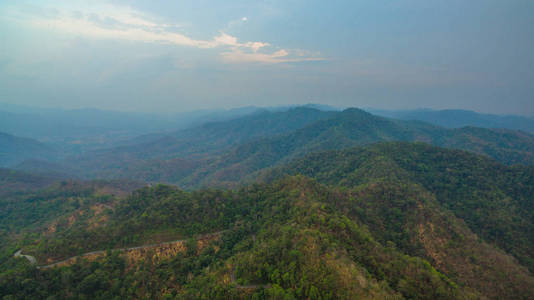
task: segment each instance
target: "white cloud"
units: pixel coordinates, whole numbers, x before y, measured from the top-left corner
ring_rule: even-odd
[[[312,56],[301,55],[302,51],[298,50],[289,52],[288,50],[275,47],[266,42],[258,41],[239,42],[238,38],[221,31],[212,40],[195,39],[187,35],[170,29],[180,28],[179,24],[170,24],[158,21],[156,17],[147,15],[127,7],[104,5],[106,6],[92,6],[84,8],[83,11],[63,9],[53,16],[45,16],[38,13],[26,14],[22,11],[15,11],[14,18],[41,29],[48,28],[66,33],[100,39],[115,39],[149,43],[170,44],[204,49],[209,48],[221,48],[220,54],[224,62],[237,63],[257,62],[262,63],[278,63],[302,61],[319,60],[319,58]],[[246,22],[249,18],[243,17],[237,22]]]
[[[317,61],[321,61],[325,58],[317,57],[302,57],[297,55],[298,50],[293,50],[289,51],[285,49],[281,49],[271,53],[250,52],[246,52],[242,49],[238,48],[234,48],[229,51],[221,53],[222,58],[224,62],[231,63],[261,63],[265,64],[288,63],[304,62]]]
[[[236,46],[240,46],[242,45],[237,42],[237,38],[229,35],[223,32],[220,32],[222,33],[218,36],[214,38],[215,44],[214,42],[214,46],[221,45]]]

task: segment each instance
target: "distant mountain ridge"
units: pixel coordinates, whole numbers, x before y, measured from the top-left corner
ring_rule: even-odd
[[[120,144],[140,135],[156,132],[167,132],[201,124],[208,121],[227,120],[246,115],[258,111],[257,107],[238,108],[238,109],[215,111],[199,111],[164,115],[107,111],[95,109],[62,110],[44,109],[29,109],[19,108],[6,111],[0,110],[0,131],[19,136],[36,139],[45,142],[53,143],[62,148],[68,153],[76,153]]]
[[[18,164],[28,159],[53,160],[57,158],[57,150],[36,140],[14,136],[6,133],[0,132],[0,167],[13,166]]]
[[[130,178],[149,181],[161,181],[187,187],[222,185],[234,186],[255,172],[315,151],[344,148],[386,141],[418,141],[442,147],[465,150],[491,157],[506,164],[534,164],[534,137],[530,134],[520,131],[471,127],[449,129],[419,121],[398,120],[377,116],[356,108],[351,108],[340,112],[319,110],[301,107],[279,112],[264,111],[227,121],[214,122],[164,135],[146,136],[137,139],[139,143],[91,152],[62,161],[58,169],[70,169],[76,174],[90,178]],[[25,164],[24,170],[32,172],[32,164]]]
[[[138,144],[128,145],[95,151],[63,161],[64,167],[57,166],[62,170],[70,168],[75,172],[92,176],[110,178],[133,178],[141,180],[143,176],[139,176],[139,173],[146,174],[147,178],[157,178],[167,182],[172,178],[177,178],[176,173],[183,174],[180,178],[184,177],[211,158],[221,154],[240,144],[264,137],[287,133],[312,123],[316,121],[332,117],[335,113],[308,108],[294,108],[287,111],[274,112],[268,111],[261,111],[239,118],[227,121],[211,122],[193,128],[162,135],[143,136],[137,139]],[[30,163],[24,166],[25,171],[33,171]],[[157,174],[159,169],[162,174]],[[175,169],[174,174],[171,169]]]
[[[61,150],[61,156],[65,157],[99,149],[137,144],[141,141],[152,141],[186,128],[193,128],[209,122],[221,122],[264,112],[283,112],[298,107],[306,107],[326,111],[333,111],[337,109],[326,105],[314,104],[265,107],[249,106],[227,109],[198,110],[186,112],[145,113],[112,111],[92,108],[72,109],[60,109],[29,107],[4,103],[0,103],[0,131],[13,135],[33,139],[52,144]]]
[[[407,120],[417,120],[426,122],[448,128],[458,128],[466,126],[470,126],[486,128],[501,128],[526,131],[530,133],[534,133],[534,117],[529,117],[513,115],[500,115],[484,114],[466,110],[456,110],[452,109],[444,110],[427,110],[423,109],[417,110],[391,110],[365,109],[374,114],[386,117]]]
[[[159,134],[154,137],[144,136],[137,150],[135,146],[116,149],[111,149],[111,151],[134,153],[140,151],[139,156],[155,158],[178,156],[182,158],[214,152],[220,152],[228,147],[259,138],[287,133],[317,121],[333,117],[334,113],[303,107],[298,107],[283,111],[259,111],[233,120],[210,122],[195,127],[164,134]],[[162,154],[162,149],[155,151],[156,148],[162,148],[169,154]],[[105,152],[109,150],[102,150],[98,152]]]
[[[403,121],[379,117],[358,109],[347,109],[331,118],[319,121],[286,135],[268,138],[243,144],[222,155],[209,165],[193,173],[185,182],[194,186],[200,182],[204,185],[208,185],[226,181],[230,184],[235,183],[258,170],[278,164],[314,151],[333,149],[339,149],[385,141],[419,141],[446,148],[461,149],[489,156],[507,164],[534,164],[534,138],[528,134],[506,130],[492,130],[480,128],[469,127],[458,129],[447,129],[417,121]]]

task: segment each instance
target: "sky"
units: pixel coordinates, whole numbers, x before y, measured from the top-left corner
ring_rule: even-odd
[[[183,1],[173,0],[53,1],[1,0],[0,5],[0,102],[41,107],[81,108],[87,107],[122,111],[175,112],[202,109],[318,103],[341,107],[370,107],[384,109],[430,108],[435,109],[467,109],[488,113],[534,115],[534,0],[443,0],[373,0],[363,1],[267,0]]]

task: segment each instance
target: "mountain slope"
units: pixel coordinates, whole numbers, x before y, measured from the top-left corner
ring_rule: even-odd
[[[94,151],[61,162],[66,167],[58,167],[57,171],[68,169],[77,174],[83,174],[88,177],[111,178],[132,178],[153,181],[175,182],[191,173],[205,159],[219,154],[238,144],[267,136],[287,133],[319,120],[325,119],[332,116],[335,112],[326,112],[311,108],[297,107],[286,111],[276,112],[263,111],[229,121],[212,122],[196,127],[171,133],[145,136],[137,138],[137,143],[109,149]],[[154,170],[158,168],[166,170],[179,168],[184,171],[179,174],[169,174],[153,172],[143,177],[147,170]],[[31,164],[26,164],[24,170],[33,171]]]
[[[316,122],[312,124],[287,135],[263,139],[243,144],[224,154],[179,183],[194,186],[198,185],[227,184],[233,185],[251,173],[311,152],[329,149],[338,149],[384,141],[422,141],[435,145],[450,148],[462,149],[489,156],[509,164],[517,163],[534,164],[534,138],[529,134],[504,130],[493,130],[469,127],[458,129],[446,129],[420,122],[410,121],[400,121],[378,117],[357,109],[348,109],[329,119]]]
[[[187,299],[199,295],[210,298],[209,294],[221,289],[227,293],[244,296],[248,293],[223,279],[234,276],[245,285],[257,283],[265,284],[268,288],[263,293],[271,294],[275,298],[286,295],[298,298],[353,298],[358,296],[389,295],[397,297],[444,298],[450,299],[459,298],[467,292],[459,288],[421,259],[406,256],[394,249],[385,247],[376,241],[362,228],[352,221],[328,212],[319,206],[328,199],[328,191],[303,179],[285,181],[270,187],[257,187],[237,194],[208,191],[190,194],[161,186],[140,191],[116,208],[107,222],[106,230],[111,236],[100,233],[99,227],[76,233],[69,229],[63,234],[58,231],[47,237],[41,247],[54,247],[36,254],[55,255],[67,245],[76,245],[82,236],[92,236],[91,243],[78,245],[84,247],[97,246],[96,242],[115,241],[126,242],[137,235],[142,237],[155,230],[166,228],[173,224],[188,224],[185,228],[193,232],[230,228],[229,232],[223,235],[220,241],[211,245],[211,254],[199,260],[193,254],[197,251],[186,249],[184,254],[170,260],[153,256],[146,257],[160,272],[142,275],[138,272],[133,261],[124,261],[125,268],[110,267],[108,272],[125,272],[117,278],[121,285],[127,285],[129,281],[120,282],[122,278],[138,279],[149,276],[156,286],[136,292],[152,298],[161,298],[161,289],[172,286],[178,296],[191,293]],[[90,289],[76,288],[85,286],[74,281],[60,290],[54,291],[54,284],[44,290],[45,294],[69,290],[84,294],[104,292],[106,280]],[[13,273],[9,276],[27,276],[26,281],[33,282],[37,285],[47,279],[61,276],[61,270],[38,270],[38,276],[21,273]],[[308,212],[330,215],[339,227],[326,226]],[[256,219],[239,215],[246,211],[253,212]],[[0,285],[0,291],[15,291],[6,285]],[[75,264],[69,272],[77,273],[81,266]],[[194,262],[190,267],[183,266],[185,258]],[[300,197],[291,193],[295,188],[304,194]],[[195,261],[210,268],[197,269]],[[115,293],[133,293],[127,290],[115,289]],[[182,212],[181,207],[188,209]],[[190,242],[188,247],[194,247]]]
[[[89,108],[72,110],[52,109],[43,109],[20,106],[7,105],[0,103],[0,131],[6,132],[15,135],[32,138],[60,145],[69,153],[119,145],[139,135],[155,132],[168,132],[202,124],[206,122],[229,120],[251,114],[261,109],[254,107],[245,107],[227,110],[211,110],[161,114],[137,113],[110,111]]]
[[[55,159],[57,154],[56,150],[44,144],[32,139],[18,137],[8,134],[0,132],[0,167],[12,166],[28,159]]]
[[[83,181],[61,180],[18,172],[14,174],[9,171],[1,182],[10,184],[6,190],[2,190],[0,201],[0,231],[5,230],[12,234],[31,229],[30,231],[40,229],[49,222],[68,213],[75,211],[81,207],[88,206],[99,203],[107,204],[115,196],[123,196],[142,186],[140,182],[128,181]]]
[[[211,122],[196,127],[178,131],[153,138],[144,137],[147,141],[134,145],[99,151],[98,154],[119,153],[127,153],[133,157],[143,159],[161,159],[178,157],[185,158],[199,156],[220,152],[231,146],[262,137],[286,133],[303,127],[318,120],[325,119],[333,115],[333,113],[310,108],[298,107],[281,112],[262,111],[243,117],[227,121]]]
[[[21,193],[38,190],[50,185],[60,179],[60,177],[53,176],[49,176],[33,174],[28,173],[10,169],[0,168],[0,196],[4,196],[13,193]]]
[[[368,185],[373,182],[398,181],[408,184],[414,184],[433,194],[441,207],[452,212],[458,218],[464,220],[471,231],[514,256],[532,271],[534,267],[534,200],[534,167],[508,167],[486,158],[457,150],[447,150],[423,144],[395,143],[385,143],[370,146],[345,150],[313,154],[289,164],[264,173],[262,178],[277,178],[286,174],[301,174],[315,178],[324,183],[333,185],[351,187]]]
[[[390,180],[379,182],[371,176],[367,185],[354,186],[349,190],[325,186],[297,175],[268,185],[259,184],[236,191],[206,190],[187,192],[163,185],[141,189],[98,216],[100,223],[90,227],[83,217],[70,222],[67,215],[52,233],[40,234],[38,245],[30,239],[23,242],[23,253],[36,256],[41,262],[51,262],[87,251],[155,243],[163,238],[172,239],[204,233],[222,232],[220,236],[209,241],[190,241],[170,254],[163,249],[134,254],[108,251],[107,256],[86,262],[82,259],[70,266],[55,269],[31,270],[24,259],[12,266],[20,271],[0,274],[0,292],[4,295],[73,295],[100,298],[119,296],[123,298],[162,298],[166,293],[179,298],[239,298],[243,297],[313,299],[344,299],[388,297],[395,299],[457,299],[502,298],[527,299],[533,293],[534,277],[508,255],[475,236],[464,223],[440,207],[434,196],[419,185]],[[31,282],[26,289],[16,290],[17,282]],[[63,277],[61,289],[51,283]]]
[[[267,167],[282,163],[311,152],[330,149],[339,149],[385,141],[420,141],[447,148],[461,149],[488,156],[507,164],[534,164],[534,136],[523,132],[500,129],[493,130],[473,127],[448,129],[416,121],[402,121],[375,116],[358,109],[350,109],[340,112],[325,112],[304,108],[298,108],[283,112],[270,112],[253,115],[225,122],[210,123],[205,125],[176,133],[150,142],[94,152],[62,162],[76,173],[91,178],[131,178],[154,182],[161,181],[180,185],[187,188],[213,185],[235,186],[252,173]],[[25,165],[25,170],[32,171],[31,166]]]

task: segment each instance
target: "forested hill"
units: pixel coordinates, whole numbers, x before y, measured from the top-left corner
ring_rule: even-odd
[[[279,112],[261,111],[239,118],[227,121],[209,122],[200,126],[165,134],[148,135],[140,137],[128,146],[114,148],[106,150],[95,151],[93,155],[98,156],[103,156],[117,154],[126,154],[133,158],[152,159],[203,157],[210,154],[223,151],[232,146],[258,138],[291,132],[319,120],[325,119],[333,116],[335,112],[329,112],[303,107],[298,107],[285,111]]]
[[[258,170],[278,164],[314,151],[330,149],[340,149],[383,141],[420,141],[447,148],[462,149],[491,157],[507,164],[534,164],[534,139],[531,135],[519,131],[499,130],[493,130],[471,127],[456,129],[446,129],[418,121],[402,121],[378,117],[358,109],[348,109],[328,119],[319,121],[286,135],[267,138],[243,144],[220,156],[208,165],[202,167],[184,180],[178,182],[186,185],[193,185],[234,184],[245,177]]]
[[[143,144],[143,157],[149,155],[169,157],[177,157],[186,158],[190,156],[201,156],[214,152],[220,152],[227,149],[227,147],[236,145],[259,138],[281,134],[286,134],[306,126],[320,120],[328,119],[336,115],[334,111],[324,111],[312,108],[304,107],[297,107],[284,111],[261,111],[239,118],[227,121],[213,122],[209,122],[200,126],[183,130],[168,134],[160,140],[153,140],[146,144]],[[164,152],[160,151],[154,151],[149,147],[162,148],[170,147]],[[132,148],[132,153],[136,152],[135,148]]]
[[[219,233],[208,240],[190,240],[175,247],[127,253],[108,251],[108,255],[75,261],[69,266],[37,270],[24,259],[9,258],[17,248],[5,249],[3,267],[9,271],[0,273],[0,295],[31,298],[64,297],[103,299],[119,298],[237,299],[242,298],[265,299],[482,299],[529,299],[534,292],[534,278],[531,271],[532,229],[533,170],[529,167],[508,167],[477,155],[420,144],[400,143],[386,143],[359,148],[313,154],[263,175],[270,183],[255,184],[235,191],[208,189],[188,192],[164,185],[142,188],[119,202],[111,197],[88,200],[89,207],[68,212],[43,230],[19,241],[23,253],[35,256],[40,264],[50,263],[89,251],[111,249],[193,237],[208,233]],[[94,203],[109,203],[110,209],[96,209]],[[77,194],[79,204],[91,195]],[[318,180],[299,175],[287,177],[298,172]]]
[[[0,168],[0,196],[7,195],[7,194],[20,192],[21,193],[25,192],[38,190],[50,185],[57,181],[60,178],[53,176],[48,176],[32,174],[15,170],[3,168]]]
[[[243,117],[227,121],[212,122],[196,127],[165,134],[155,134],[142,136],[130,142],[124,146],[90,152],[80,156],[73,157],[62,162],[63,166],[56,166],[55,171],[62,171],[69,169],[74,173],[91,178],[130,178],[155,182],[161,181],[175,183],[197,169],[205,159],[219,155],[239,144],[263,137],[287,133],[317,121],[331,117],[334,113],[303,107],[299,107],[280,112],[262,111]],[[21,166],[25,171],[42,170],[35,161]]]
[[[351,108],[341,112],[321,111],[311,108],[299,107],[282,112],[263,112],[228,121],[208,123],[198,127],[179,131],[159,139],[133,146],[113,149],[112,153],[126,153],[130,156],[138,158],[196,158],[228,150],[230,146],[245,145],[249,142],[264,138],[269,139],[277,138],[294,140],[296,145],[301,145],[297,152],[308,152],[328,148],[341,148],[347,145],[364,144],[380,141],[394,140],[399,141],[422,141],[440,146],[463,149],[490,156],[508,164],[519,163],[534,164],[534,157],[530,152],[534,151],[534,136],[519,131],[501,130],[493,130],[471,127],[449,130],[426,123],[414,121],[400,121],[376,116],[359,109]]]
[[[106,181],[98,180],[86,181],[64,180],[52,177],[38,176],[4,169],[0,169],[0,181],[2,188],[0,192],[0,234],[4,230],[8,233],[12,234],[40,228],[60,217],[84,207],[97,204],[106,204],[117,196],[124,196],[145,185],[139,182],[122,180]]]
[[[534,137],[527,133],[502,129],[487,129],[472,127],[448,129],[417,121],[403,121],[379,117],[357,109],[347,109],[341,112],[326,112],[308,108],[296,108],[283,112],[265,112],[228,121],[207,124],[153,140],[148,137],[143,143],[93,152],[64,161],[58,166],[57,171],[71,170],[72,173],[90,178],[127,178],[152,182],[163,182],[176,184],[188,188],[204,186],[237,186],[242,179],[259,170],[276,165],[315,151],[344,148],[384,141],[420,141],[442,147],[465,150],[491,157],[506,164],[534,165]],[[26,171],[41,170],[42,165],[28,163],[23,166]]]
[[[315,178],[320,182],[331,185],[349,187],[372,187],[378,184],[394,184],[402,186],[416,186],[432,195],[441,208],[454,214],[457,218],[462,219],[471,230],[482,238],[514,256],[525,266],[534,272],[534,166],[517,166],[509,167],[487,158],[462,151],[448,150],[419,143],[382,143],[369,146],[337,151],[330,151],[312,154],[283,166],[263,173],[260,177],[267,181],[282,177],[286,174],[301,174]],[[396,203],[381,203],[382,207],[374,207],[385,213],[396,213],[388,210]],[[390,228],[385,231],[393,235],[394,229]],[[392,196],[391,201],[398,201]]]

